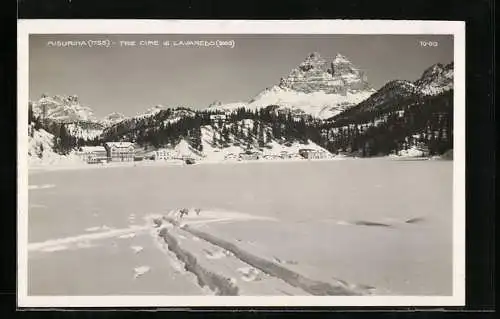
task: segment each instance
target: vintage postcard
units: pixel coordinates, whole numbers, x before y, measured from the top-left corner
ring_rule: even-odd
[[[18,307],[64,307],[335,306],[438,306],[465,305],[465,23],[457,21],[402,21],[326,20],[300,21],[20,20],[18,32],[18,169]]]

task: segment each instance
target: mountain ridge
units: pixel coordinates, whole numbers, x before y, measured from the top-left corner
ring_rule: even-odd
[[[338,53],[332,61],[328,61],[322,58],[318,52],[312,52],[296,67],[285,77],[281,78],[278,83],[261,91],[247,102],[241,103],[229,103],[209,106],[214,109],[229,111],[242,106],[251,109],[257,109],[273,105],[321,118],[327,118],[339,113],[369,97],[375,91],[368,82],[365,74],[352,64],[348,58]]]
[[[382,108],[386,105],[391,105],[395,103],[399,100],[414,97],[436,96],[445,92],[453,89],[453,63],[446,64],[436,63],[427,68],[422,74],[420,78],[414,81],[400,80],[394,80],[390,81],[365,100],[343,113],[338,114],[328,119],[330,121],[335,121],[357,113],[372,111]]]
[[[213,132],[224,137],[224,143],[215,144],[213,149],[233,147],[242,142],[264,146],[267,134],[273,147],[281,143],[310,140],[333,152],[346,149],[354,149],[363,154],[384,154],[394,149],[413,147],[418,143],[428,143],[433,152],[440,152],[450,146],[450,115],[452,117],[453,63],[446,64],[436,63],[425,69],[416,81],[392,80],[376,91],[370,87],[365,76],[344,56],[338,53],[330,63],[317,54],[311,54],[295,69],[291,71],[287,79],[264,90],[247,102],[223,103],[216,100],[205,109],[197,110],[181,107],[154,106],[135,116],[127,117],[115,111],[101,120],[97,120],[89,107],[81,105],[77,96],[44,96],[38,101],[29,103],[32,113],[39,117],[45,107],[45,112],[61,122],[44,129],[58,137],[63,130],[70,138],[65,137],[66,149],[75,143],[80,146],[86,143],[99,143],[103,141],[128,140],[146,145],[150,144],[160,147],[186,137],[197,147],[201,145],[202,132]],[[221,123],[243,123],[245,119],[252,119],[259,131],[249,133],[243,124],[221,126]],[[307,85],[289,79],[293,78],[312,79]],[[325,76],[335,80],[317,83],[314,79]],[[225,113],[225,118],[214,119],[213,114]],[[76,117],[86,121],[68,123]],[[346,81],[338,78],[351,79],[346,87]],[[416,125],[413,121],[415,117],[420,119]],[[411,128],[403,131],[401,127]]]
[[[258,109],[273,105],[294,110],[295,112],[312,115],[321,119],[331,118],[352,107],[368,99],[375,93],[382,91],[387,91],[387,86],[401,85],[401,91],[418,90],[425,95],[436,95],[453,87],[453,62],[448,64],[436,63],[425,69],[420,78],[415,81],[399,80],[390,81],[378,90],[374,90],[368,82],[365,74],[356,67],[352,63],[347,57],[338,52],[332,61],[324,60],[318,52],[312,52],[296,67],[285,77],[281,77],[278,84],[265,89],[247,101],[224,103],[217,101],[210,104],[207,109],[229,112],[241,107],[252,109]],[[100,119],[96,118],[93,111],[90,107],[80,103],[78,96],[74,95],[65,96],[57,95],[50,97],[45,94],[37,101],[30,101],[35,116],[44,116],[52,120],[62,122],[73,122],[84,121],[100,123],[104,127],[108,127],[126,119],[151,117],[161,111],[172,107],[157,105],[150,108],[133,116],[126,116],[117,112],[113,112]]]

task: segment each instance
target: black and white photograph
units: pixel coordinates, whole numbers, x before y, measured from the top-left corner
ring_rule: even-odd
[[[19,35],[18,172],[18,291],[20,304],[36,306],[117,306],[324,305],[460,305],[464,303],[464,235],[465,226],[464,189],[465,126],[464,109],[464,24],[459,22],[405,21],[253,21],[167,21],[152,23],[105,21],[39,21],[21,21]]]

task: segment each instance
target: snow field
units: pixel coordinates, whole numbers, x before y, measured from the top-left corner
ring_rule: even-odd
[[[185,270],[184,265],[168,247],[156,250],[149,235],[133,231],[109,233],[130,228],[131,224],[140,224],[146,213],[158,211],[185,226],[175,238],[179,245],[193,245],[187,252],[198,249],[194,256],[198,263],[223,263],[228,259],[227,250],[243,251],[244,265],[233,268],[231,274],[221,271],[222,276],[246,283],[258,278],[270,261],[276,278],[298,278],[280,269],[285,268],[311,280],[349,289],[357,288],[379,296],[386,290],[399,295],[446,295],[451,290],[451,237],[450,233],[451,199],[451,163],[443,161],[393,161],[385,159],[367,159],[356,161],[323,162],[309,161],[287,165],[217,166],[179,167],[170,169],[148,168],[86,172],[51,172],[30,176],[30,183],[35,185],[56,184],[58,192],[36,191],[30,194],[30,204],[44,204],[46,209],[30,209],[30,239],[41,242],[54,238],[73,239],[54,242],[28,252],[36,274],[30,280],[39,292],[63,291],[72,285],[80,293],[110,291],[104,287],[99,288],[100,268],[119,273],[114,278],[125,282],[119,286],[125,294],[134,290],[128,280],[133,280],[144,287],[144,292],[161,290],[170,295],[183,295],[185,285],[205,295],[193,274]],[[169,285],[168,289],[158,287],[162,282],[151,282],[153,278],[165,277],[188,283]],[[74,269],[92,264],[82,271],[82,277],[95,283],[81,283],[74,275]],[[188,214],[178,218],[168,207],[188,208]],[[95,187],[100,179],[117,181],[115,187]],[[134,267],[148,266],[151,270],[134,279]],[[123,196],[124,191],[141,194],[143,201]],[[187,230],[200,231],[212,237],[203,237],[186,234]],[[217,247],[205,250],[198,248],[207,243]],[[213,177],[221,178],[224,183],[214,183]],[[144,247],[137,254],[133,247]],[[73,259],[87,262],[78,264]],[[258,219],[253,214],[266,217]],[[38,222],[38,218],[49,222]]]

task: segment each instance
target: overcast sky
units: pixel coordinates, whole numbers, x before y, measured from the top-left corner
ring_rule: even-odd
[[[195,108],[203,108],[216,100],[227,102],[247,101],[266,88],[278,83],[280,78],[286,75],[312,52],[318,52],[325,58],[332,58],[338,53],[345,55],[358,67],[365,71],[369,81],[376,90],[392,79],[416,80],[426,68],[435,63],[448,63],[453,61],[453,36],[381,35],[245,35],[107,35],[31,35],[30,40],[30,100],[38,99],[43,92],[52,95],[78,95],[81,103],[92,108],[98,118],[115,111],[131,116],[159,104],[169,106],[187,106]],[[118,41],[133,40],[157,40],[162,41],[213,40],[234,40],[234,48],[172,46],[168,47],[121,47]],[[108,48],[68,47],[49,46],[49,41],[90,40],[108,39],[115,43]],[[439,42],[437,47],[421,47],[420,40]]]

